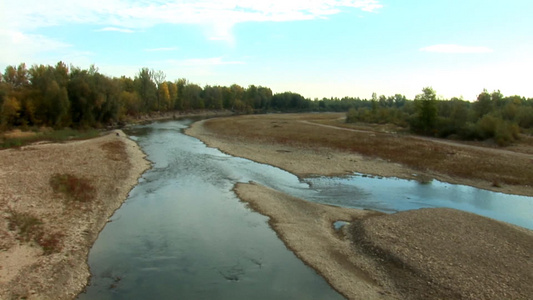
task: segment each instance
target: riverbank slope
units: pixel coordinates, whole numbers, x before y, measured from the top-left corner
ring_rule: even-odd
[[[0,267],[0,299],[73,299],[87,285],[90,274],[87,262],[88,251],[115,210],[119,208],[143,172],[149,168],[149,163],[136,143],[128,139],[122,131],[115,131],[104,136],[94,139],[57,144],[45,143],[0,151]],[[68,179],[57,187],[57,182],[62,178]]]

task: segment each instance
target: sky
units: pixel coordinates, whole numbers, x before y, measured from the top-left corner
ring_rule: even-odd
[[[533,98],[533,0],[486,1],[466,0],[397,1],[393,0],[202,0],[193,1],[121,0],[0,0],[0,70],[24,62],[28,67],[35,64],[54,65],[60,61],[85,69],[93,64],[105,75],[134,77],[142,67],[163,71],[170,82],[182,77],[201,86],[238,84],[244,87],[251,85],[270,87],[274,93],[293,91],[309,98],[350,97],[370,98],[373,92],[382,95],[404,94],[411,99],[425,87],[431,86],[441,98],[462,97],[466,100],[474,100],[484,90],[499,90],[506,96],[517,95]]]

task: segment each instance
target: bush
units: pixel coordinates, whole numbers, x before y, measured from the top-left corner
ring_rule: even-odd
[[[504,121],[491,115],[485,115],[477,123],[479,131],[478,131],[483,139],[486,139],[491,138],[495,136],[496,130],[497,127],[500,122]]]
[[[40,232],[40,233],[37,237],[36,235],[35,241],[40,245],[43,250],[45,255],[48,255],[56,252],[60,252],[62,249],[62,244],[61,242],[64,235],[60,233],[45,234],[44,232]]]
[[[502,122],[498,123],[495,131],[494,138],[496,142],[499,146],[507,146],[511,144],[513,142],[519,139],[519,133],[520,131],[518,125],[517,125],[513,123],[505,122]]]
[[[358,120],[358,111],[354,108],[350,108],[348,112],[347,111],[346,119],[346,123],[356,123]]]
[[[8,218],[8,229],[12,231],[18,230],[18,234],[17,239],[22,242],[27,242],[34,241],[43,249],[45,256],[57,252],[59,252],[62,248],[62,242],[63,234],[57,233],[46,234],[43,227],[43,222],[38,218],[29,213],[24,212],[10,211],[10,215]]]
[[[64,194],[71,200],[82,202],[86,202],[90,201],[94,199],[96,195],[96,190],[87,179],[79,178],[74,175],[70,174],[54,174],[50,179],[50,184],[54,191],[55,192]]]
[[[27,242],[31,240],[37,236],[41,230],[42,221],[34,216],[28,213],[22,212],[11,211],[8,220],[8,226],[9,230],[13,231],[18,230],[19,235],[18,238],[19,240]]]

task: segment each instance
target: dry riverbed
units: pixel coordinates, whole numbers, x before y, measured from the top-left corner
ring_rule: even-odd
[[[269,223],[289,248],[304,261],[318,271],[337,290],[350,299],[533,299],[533,272],[533,231],[472,214],[450,209],[424,209],[387,215],[381,213],[334,207],[307,202],[256,184],[237,184],[235,190],[241,200],[246,202],[255,210],[270,217]],[[426,170],[414,169],[398,163],[354,153],[306,144],[306,140],[287,142],[282,139],[274,140],[267,136],[253,138],[261,134],[248,127],[233,126],[232,122],[214,122],[207,126],[201,120],[187,130],[187,134],[197,137],[210,146],[218,148],[229,154],[280,167],[300,176],[344,174],[350,172],[357,172],[412,179],[431,178],[513,193],[533,195],[531,187],[526,185],[508,185],[496,187],[479,178],[462,178],[452,177],[435,169]],[[283,126],[290,131],[288,121],[276,120],[267,125],[276,128]],[[333,222],[340,220],[351,222],[339,231],[334,231]],[[464,153],[453,147],[454,153]],[[474,149],[474,153],[484,150]]]
[[[53,143],[44,143],[0,151],[0,299],[73,299],[87,285],[90,274],[87,263],[88,252],[100,232],[116,209],[121,205],[140,176],[149,166],[144,154],[136,144],[125,136],[123,132],[117,131],[95,139],[57,144]],[[67,180],[54,191],[52,185],[63,179]],[[74,187],[75,192],[69,194],[64,191],[69,187]]]

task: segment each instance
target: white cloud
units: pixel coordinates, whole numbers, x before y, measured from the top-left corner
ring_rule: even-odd
[[[28,57],[35,57],[35,55],[42,57],[46,57],[46,55],[52,52],[61,53],[70,51],[72,47],[71,45],[52,39],[42,35],[34,34],[27,34],[17,31],[4,30],[0,29],[0,40],[2,40],[5,45],[9,45],[9,47],[0,47],[0,63],[5,65],[16,62],[26,61]],[[29,61],[26,63],[34,63]]]
[[[75,25],[80,24],[94,26],[96,31],[111,32],[134,33],[142,29],[164,24],[190,24],[202,26],[207,39],[235,43],[232,30],[236,24],[250,22],[277,22],[307,20],[327,17],[348,9],[355,9],[372,13],[383,7],[378,0],[267,0],[263,1],[251,0],[125,0],[56,0],[52,1],[32,0],[19,0],[17,1],[0,1],[2,14],[2,22],[0,22],[0,38],[8,47],[0,47],[0,62],[37,61],[41,62],[63,57],[76,57],[83,61],[87,60],[92,54],[80,51],[71,45],[42,34],[47,27]],[[213,59],[204,61],[212,65],[218,64],[239,63]],[[56,56],[46,56],[54,51]],[[203,62],[193,60],[188,63],[198,63]],[[151,51],[171,51],[161,49]]]
[[[169,60],[165,61],[166,64],[176,66],[192,67],[195,66],[207,66],[230,65],[236,65],[245,64],[244,62],[240,61],[224,61],[222,57],[214,57],[212,58],[200,58],[180,60]]]
[[[102,32],[106,32],[110,31],[115,32],[129,33],[133,33],[136,32],[130,29],[114,27],[106,27],[95,31]]]
[[[421,51],[425,52],[442,53],[489,53],[494,51],[487,47],[465,46],[453,44],[438,44],[430,46],[419,49]]]
[[[160,48],[156,48],[144,49],[145,52],[162,52],[171,51],[175,51],[179,49],[178,47],[162,47]]]
[[[160,24],[199,24],[213,27],[208,38],[215,39],[232,40],[231,29],[235,24],[246,22],[275,21],[289,21],[306,20],[326,17],[340,12],[344,9],[358,9],[368,12],[373,12],[383,7],[378,0],[270,0],[263,1],[251,0],[193,0],[171,1],[149,0],[142,1],[130,0],[57,0],[53,1],[31,0],[21,0],[4,2],[4,10],[8,12],[2,26],[8,26],[12,29],[25,30],[30,30],[43,27],[70,24],[88,24],[108,26],[103,31],[115,31],[128,32],[133,29],[150,27]]]

